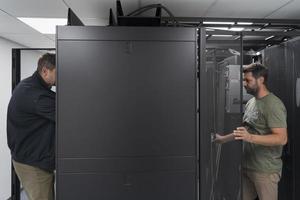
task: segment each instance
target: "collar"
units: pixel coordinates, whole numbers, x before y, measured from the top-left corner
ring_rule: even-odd
[[[41,76],[38,71],[35,71],[33,75],[31,76],[36,80],[37,80],[40,85],[46,89],[49,89],[50,91],[51,87],[51,86],[48,85]]]

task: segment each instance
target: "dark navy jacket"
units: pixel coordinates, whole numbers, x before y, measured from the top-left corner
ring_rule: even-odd
[[[8,145],[11,151],[12,159],[18,162],[38,167],[48,171],[53,171],[55,167],[55,93],[51,89],[44,81],[37,71],[32,76],[20,82],[14,90],[8,106],[7,121],[7,133]]]

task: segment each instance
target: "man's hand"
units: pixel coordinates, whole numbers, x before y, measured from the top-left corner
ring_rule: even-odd
[[[215,137],[214,142],[219,143],[217,144],[221,144],[229,142],[234,140],[234,136],[233,133],[232,133],[225,135],[215,134]]]
[[[215,134],[214,142],[219,143],[217,144],[221,144],[225,142],[224,139],[225,141],[225,137],[219,134]]]
[[[250,142],[251,144],[252,140],[252,134],[249,133],[245,127],[238,127],[233,133],[235,141],[236,140],[242,140],[248,142]]]

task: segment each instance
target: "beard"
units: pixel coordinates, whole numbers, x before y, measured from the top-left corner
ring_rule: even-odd
[[[254,96],[256,96],[258,92],[258,87],[256,86],[252,88],[248,87],[245,86],[245,88],[248,94],[250,94]]]

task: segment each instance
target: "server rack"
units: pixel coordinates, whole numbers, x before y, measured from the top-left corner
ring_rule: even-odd
[[[129,27],[58,27],[57,32],[57,155],[57,200],[80,199],[143,199],[148,200],[157,199],[198,199],[199,184],[198,165],[199,154],[198,135],[198,84],[197,71],[198,67],[197,58],[197,28],[141,27],[137,28]]]
[[[300,178],[299,174],[297,170],[300,166],[299,161],[297,158],[297,154],[299,154],[299,136],[298,132],[299,128],[299,122],[300,110],[297,104],[297,91],[299,94],[299,88],[296,87],[297,79],[300,79],[300,70],[299,66],[300,60],[298,56],[297,56],[300,49],[300,41],[299,37],[279,45],[263,50],[263,61],[265,65],[269,67],[269,78],[268,82],[270,90],[282,100],[286,107],[287,111],[288,133],[288,143],[284,148],[282,157],[283,161],[283,167],[281,180],[279,184],[279,199],[297,199],[300,194],[297,188]]]

